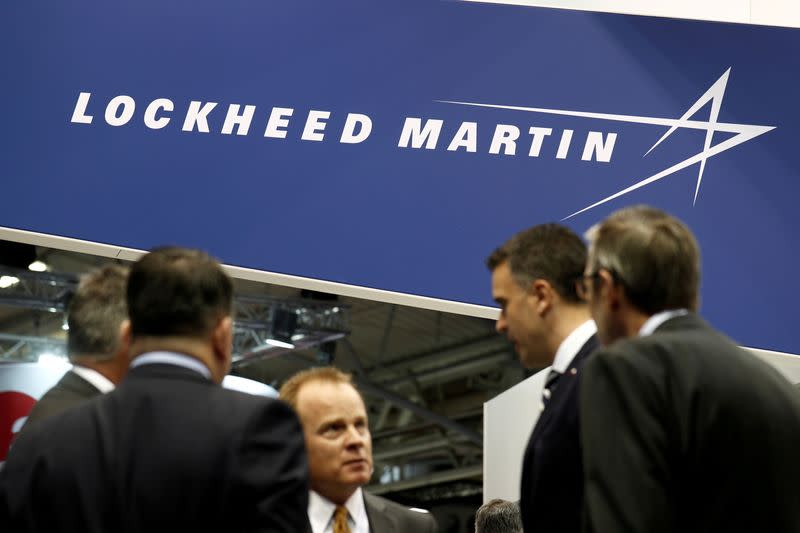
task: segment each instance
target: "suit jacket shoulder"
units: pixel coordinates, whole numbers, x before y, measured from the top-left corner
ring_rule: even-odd
[[[67,371],[57,384],[47,391],[35,405],[30,413],[22,431],[26,430],[31,424],[39,421],[82,403],[100,394],[100,392],[96,387],[73,371]]]
[[[223,389],[191,370],[173,366],[152,364],[134,368],[117,389],[33,426],[31,430],[17,439],[0,474],[0,507],[4,506],[14,531],[80,531],[84,532],[192,530],[302,532],[308,503],[308,468],[302,430],[294,412],[283,402]]]
[[[365,505],[370,525],[371,533],[435,533],[439,530],[436,521],[432,514],[428,513],[417,512],[382,497],[363,492]]]
[[[800,531],[800,495],[786,489],[800,474],[800,459],[795,452],[800,424],[800,397],[782,375],[717,331],[694,314],[669,319],[650,336],[621,340],[598,352],[585,366],[581,387],[581,434],[586,483],[586,514],[588,527],[596,531],[667,533],[673,531],[691,532]],[[758,492],[741,489],[758,486]]]

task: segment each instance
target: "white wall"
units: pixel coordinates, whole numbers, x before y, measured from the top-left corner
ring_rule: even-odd
[[[493,498],[500,498],[512,501],[518,501],[522,459],[528,439],[540,413],[539,406],[545,379],[549,370],[548,367],[502,393],[484,404],[483,494],[484,503]]]
[[[721,21],[796,27],[800,27],[800,1],[796,0],[621,0],[479,0],[497,3],[550,7],[642,15],[661,16],[680,18]]]
[[[518,501],[522,459],[528,439],[540,412],[538,406],[548,367],[506,391],[484,404],[484,432],[483,499],[484,503],[495,497],[513,501]],[[796,355],[757,349],[749,349],[756,356],[775,367],[792,383],[800,383],[800,356]]]

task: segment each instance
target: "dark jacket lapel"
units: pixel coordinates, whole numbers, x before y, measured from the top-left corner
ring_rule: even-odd
[[[381,499],[366,492],[362,492],[364,497],[365,506],[370,526],[371,533],[383,533],[387,532],[400,531],[396,518],[392,513],[387,512],[386,505]]]

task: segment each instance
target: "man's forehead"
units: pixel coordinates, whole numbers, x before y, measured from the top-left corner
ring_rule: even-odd
[[[300,408],[310,408],[317,412],[322,411],[340,410],[345,407],[352,409],[353,405],[359,405],[363,410],[363,402],[360,396],[354,387],[350,384],[346,383],[319,381],[311,381],[301,386],[297,396],[297,403]]]

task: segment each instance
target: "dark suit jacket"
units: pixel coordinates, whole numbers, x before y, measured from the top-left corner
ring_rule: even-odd
[[[101,532],[252,531],[296,533],[304,528],[308,499],[307,466],[302,429],[293,410],[279,401],[223,389],[191,370],[167,364],[149,364],[131,369],[123,383],[116,390],[34,425],[14,443],[0,476],[0,516],[2,532]]]
[[[362,490],[371,533],[437,533],[438,527],[435,519],[432,514],[412,511],[408,508],[376,495],[370,494]],[[313,533],[310,523],[307,519],[304,531],[308,533]]]
[[[363,492],[365,505],[370,525],[370,533],[436,533],[438,529],[436,521],[432,514],[413,511],[408,508],[376,495]]]
[[[796,490],[800,472],[800,395],[782,375],[754,356],[741,349],[693,314],[669,319],[650,336],[619,341],[594,355],[584,368],[581,386],[581,432],[586,482],[585,530],[601,533],[702,532],[707,533],[800,532],[800,491]]]
[[[71,370],[66,372],[59,382],[44,394],[31,411],[21,432],[27,431],[33,423],[40,421],[71,407],[78,405],[100,394],[99,390],[92,384]]]
[[[560,377],[548,403],[535,425],[524,454],[520,494],[520,502],[524,531],[540,533],[557,532],[571,533],[580,531],[580,522],[583,494],[583,471],[581,461],[578,408],[579,376],[584,363],[599,346],[597,338],[593,335],[577,353],[566,372]]]

